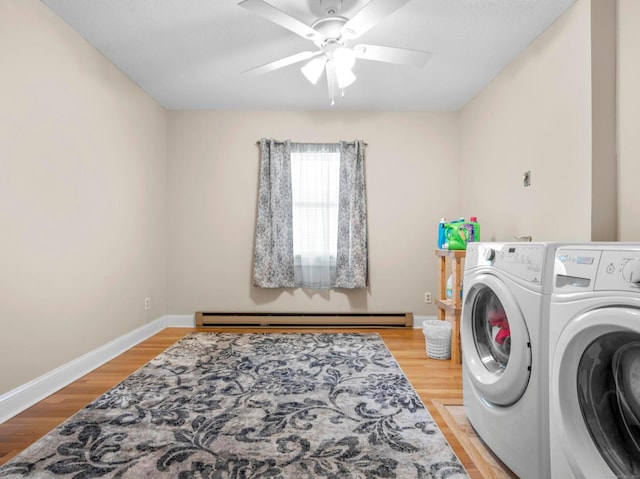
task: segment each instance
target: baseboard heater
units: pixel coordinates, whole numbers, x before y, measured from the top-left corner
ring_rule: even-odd
[[[213,326],[252,326],[256,327],[273,326],[323,326],[344,327],[348,326],[367,327],[413,327],[413,313],[266,313],[252,312],[248,313],[228,312],[196,312],[196,326],[200,327]]]

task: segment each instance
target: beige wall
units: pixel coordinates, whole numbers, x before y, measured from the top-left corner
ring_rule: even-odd
[[[166,307],[166,112],[37,0],[0,0],[0,265],[0,395],[164,314]],[[152,297],[152,309],[144,311],[144,297]]]
[[[640,121],[640,38],[640,2],[636,0],[618,0],[618,198],[619,240],[624,241],[640,241],[640,195],[638,195],[638,186],[640,182],[640,130],[638,126]]]
[[[169,126],[169,267],[168,271],[169,313],[189,313],[199,310],[230,311],[370,311],[374,312],[409,311],[418,314],[436,314],[433,306],[424,304],[424,291],[436,293],[437,279],[434,251],[439,217],[459,215],[457,186],[458,158],[458,113],[449,113],[217,111],[213,112],[171,112]],[[300,290],[268,290],[251,287],[251,278],[259,157],[256,141],[263,136],[302,142],[329,142],[359,138],[369,143],[366,151],[370,260],[370,289],[366,291],[318,293]]]
[[[591,44],[590,1],[579,0],[564,16],[560,18],[462,110],[461,135],[461,192],[464,213],[469,215],[471,206],[482,222],[484,238],[502,241],[512,240],[514,235],[531,235],[534,241],[587,241],[591,239],[592,157]],[[522,174],[530,169],[532,178],[531,187],[523,187]]]

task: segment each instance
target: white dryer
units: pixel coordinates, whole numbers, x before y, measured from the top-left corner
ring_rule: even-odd
[[[466,415],[478,434],[497,456],[522,479],[545,479],[550,477],[548,426],[548,319],[555,250],[560,245],[553,243],[519,243],[470,243],[467,248],[464,278],[464,293],[461,324],[461,335],[463,359],[463,396]]]
[[[599,245],[595,243],[589,246],[576,246],[557,249],[554,277],[554,287],[550,309],[550,419],[551,470],[553,479],[590,478],[640,478],[640,244]]]

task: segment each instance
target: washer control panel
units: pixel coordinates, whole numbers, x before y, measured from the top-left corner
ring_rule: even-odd
[[[554,292],[603,291],[635,291],[640,293],[640,246],[637,250],[627,250],[615,249],[607,250],[569,249],[560,248],[556,253],[554,271]]]
[[[545,248],[543,244],[519,242],[521,243],[471,243],[467,246],[466,267],[469,270],[476,267],[491,267],[511,274],[532,284],[541,285],[544,265]]]

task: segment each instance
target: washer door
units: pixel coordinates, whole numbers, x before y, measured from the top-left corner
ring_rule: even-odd
[[[551,400],[560,414],[552,420],[561,420],[566,454],[573,470],[578,471],[586,477],[590,474],[615,474],[611,477],[640,477],[640,311],[630,308],[612,307],[588,312],[574,319],[562,333],[553,359]]]
[[[466,279],[465,286],[466,293],[463,305],[461,328],[461,337],[465,368],[474,387],[486,401],[499,406],[509,406],[517,402],[523,395],[529,382],[531,367],[531,352],[529,335],[523,314],[516,300],[505,283],[494,275],[480,274]]]

